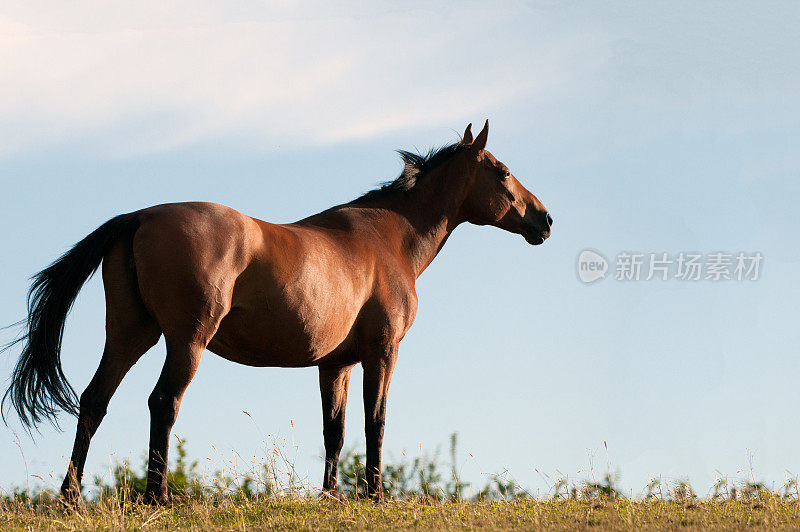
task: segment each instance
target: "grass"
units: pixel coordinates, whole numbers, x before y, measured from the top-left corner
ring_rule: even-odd
[[[317,489],[298,481],[290,453],[275,451],[267,454],[270,458],[250,472],[236,473],[236,466],[207,477],[199,473],[197,461],[189,461],[183,440],[178,440],[168,478],[171,505],[152,507],[141,503],[146,483],[146,464],[136,471],[127,460],[114,464],[109,480],[96,478],[94,487],[77,510],[66,510],[54,492],[48,489],[0,491],[0,530],[264,530],[268,529],[315,530],[416,529],[422,530],[519,529],[554,530],[796,530],[800,529],[800,492],[796,478],[789,478],[777,493],[756,480],[750,467],[750,479],[718,478],[707,499],[700,499],[687,480],[671,481],[653,478],[641,496],[626,498],[617,485],[618,476],[607,472],[599,479],[552,479],[553,487],[544,495],[533,495],[505,475],[495,475],[483,489],[464,489],[470,485],[459,478],[457,463],[456,434],[450,440],[450,465],[439,463],[439,452],[384,465],[384,490],[389,501],[379,504],[364,500],[364,477],[363,456],[355,452],[344,453],[340,470],[341,488],[347,499],[341,501],[319,496]]]
[[[107,501],[90,502],[76,512],[67,513],[55,502],[34,507],[21,502],[4,504],[0,510],[0,530],[77,530],[340,530],[399,529],[442,530],[494,529],[581,530],[589,528],[600,530],[653,530],[660,529],[703,530],[797,530],[800,526],[800,502],[775,496],[762,501],[750,502],[729,500],[682,503],[671,501],[581,501],[577,500],[541,501],[526,499],[486,502],[394,501],[378,504],[360,500],[338,502],[318,499],[307,500],[277,497],[256,501],[232,499],[215,504],[188,499],[163,508],[155,508],[136,503],[120,505]]]

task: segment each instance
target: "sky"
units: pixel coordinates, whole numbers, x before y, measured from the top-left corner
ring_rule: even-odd
[[[0,324],[23,319],[29,278],[100,224],[117,214],[171,201],[214,201],[267,221],[290,222],[351,199],[400,173],[396,149],[425,149],[455,141],[466,125],[491,120],[488,147],[546,205],[555,220],[552,236],[543,246],[529,247],[522,238],[491,227],[460,226],[417,284],[419,308],[415,324],[402,343],[389,397],[384,455],[389,461],[446,448],[450,433],[459,433],[458,468],[475,491],[503,471],[534,493],[546,494],[559,475],[577,481],[613,471],[628,494],[641,494],[651,478],[686,479],[704,496],[718,477],[759,480],[777,488],[800,473],[798,302],[800,163],[800,7],[791,2],[614,2],[599,4],[568,2],[409,2],[400,7],[388,3],[233,2],[132,2],[0,2],[0,280]],[[246,470],[279,445],[309,485],[320,485],[323,465],[320,400],[315,369],[248,368],[206,353],[184,399],[174,431],[205,470]],[[124,457],[137,463],[147,450],[148,400],[166,353],[161,341],[126,375],[90,448],[85,484]],[[31,439],[13,416],[0,431],[0,488],[60,485],[74,438],[75,419],[62,415],[63,433],[46,425]],[[759,278],[754,281],[615,280],[616,258],[621,253],[762,253]],[[68,319],[63,348],[64,370],[79,392],[97,368],[104,339],[104,303],[99,276],[86,285]],[[364,450],[360,369],[355,369],[347,417],[346,448]],[[589,284],[578,279],[577,258],[586,248],[599,252],[610,264],[606,277]],[[18,352],[0,355],[0,375],[7,382]],[[0,340],[12,340],[17,330],[6,329]]]

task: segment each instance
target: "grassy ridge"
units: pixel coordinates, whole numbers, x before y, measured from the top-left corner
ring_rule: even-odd
[[[423,530],[476,529],[612,530],[683,529],[689,530],[800,529],[800,494],[796,478],[789,478],[781,489],[770,489],[754,479],[718,479],[707,499],[699,498],[687,480],[667,481],[653,478],[642,495],[626,497],[617,487],[616,476],[607,471],[600,480],[554,478],[552,488],[544,494],[531,494],[513,481],[496,474],[483,489],[474,490],[458,476],[456,437],[451,437],[449,467],[438,462],[438,452],[384,465],[384,491],[389,501],[380,505],[364,500],[364,457],[356,452],[345,453],[340,472],[343,501],[320,497],[318,488],[300,483],[290,459],[280,451],[268,453],[269,459],[251,471],[236,473],[236,468],[201,476],[197,461],[189,461],[183,440],[178,440],[168,476],[170,506],[152,507],[142,504],[146,481],[146,463],[137,471],[126,461],[115,463],[109,480],[95,478],[95,489],[86,494],[78,511],[66,511],[54,490],[40,488],[0,490],[0,530],[257,530],[270,529],[305,530],[418,529]]]
[[[796,530],[800,528],[800,502],[775,497],[756,502],[733,501],[684,503],[668,501],[535,501],[527,499],[490,502],[391,502],[376,504],[366,501],[299,500],[281,497],[257,501],[241,500],[212,504],[189,500],[163,508],[155,508],[135,503],[122,505],[99,502],[87,504],[79,512],[65,513],[56,502],[33,508],[22,503],[5,503],[0,510],[0,530],[262,530],[274,528],[292,530],[326,530],[401,529],[441,530],[456,529],[526,529],[579,530],[591,527],[602,530],[678,529],[687,530],[757,530]]]

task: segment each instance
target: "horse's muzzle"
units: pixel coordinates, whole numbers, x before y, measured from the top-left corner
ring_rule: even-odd
[[[534,245],[539,245],[543,243],[550,235],[550,230],[542,231],[534,226],[528,226],[522,233],[522,235],[529,244]]]
[[[551,227],[553,223],[553,219],[550,214],[545,211],[544,216],[542,217],[538,216],[525,219],[525,224],[521,233],[528,243],[534,245],[540,245],[551,235]]]

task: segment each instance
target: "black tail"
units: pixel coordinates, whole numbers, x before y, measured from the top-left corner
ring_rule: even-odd
[[[35,426],[46,418],[57,426],[56,418],[59,408],[73,415],[78,415],[78,396],[65,377],[61,365],[61,345],[66,317],[83,285],[96,271],[110,246],[123,234],[132,234],[138,226],[138,217],[134,214],[124,214],[111,219],[82,240],[56,261],[33,277],[33,282],[28,294],[28,317],[21,322],[26,328],[25,334],[4,347],[3,351],[19,343],[23,343],[24,347],[12,375],[11,383],[3,398],[1,412],[5,422],[5,404],[8,399],[27,427]]]

